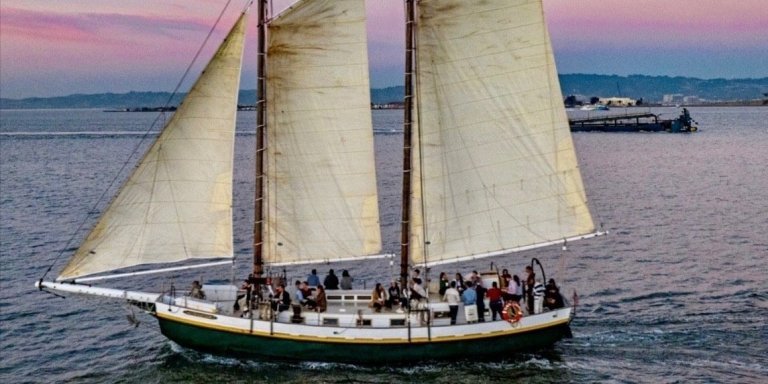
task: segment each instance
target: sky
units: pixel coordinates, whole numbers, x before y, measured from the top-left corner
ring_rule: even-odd
[[[135,0],[0,0],[0,98],[15,98],[60,96],[78,93],[122,93],[132,91],[172,91],[213,25],[227,0],[169,0],[157,1]],[[543,0],[559,73],[635,74],[713,78],[749,78],[768,77],[768,0]],[[369,55],[372,87],[378,88],[403,84],[403,0],[367,0]],[[198,73],[239,13],[246,0],[232,0],[193,72]],[[242,89],[255,89],[256,26],[254,17],[249,25],[244,72],[241,84]],[[289,5],[292,0],[274,0],[275,13]]]

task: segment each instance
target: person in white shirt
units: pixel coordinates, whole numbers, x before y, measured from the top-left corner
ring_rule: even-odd
[[[461,298],[457,289],[456,288],[456,281],[451,281],[448,289],[446,289],[443,299],[445,301],[449,304],[450,315],[451,319],[451,325],[455,325],[457,317],[459,305]]]

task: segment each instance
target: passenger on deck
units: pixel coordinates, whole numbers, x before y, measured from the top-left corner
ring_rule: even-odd
[[[474,269],[470,275],[469,280],[475,285],[477,285],[478,281],[480,281],[480,277],[478,272],[475,270]]]
[[[492,316],[492,321],[496,321],[497,313],[500,317],[503,306],[502,295],[502,291],[498,287],[497,282],[493,282],[491,288],[487,290],[486,294],[489,299],[489,304]]]
[[[297,301],[300,305],[308,307],[309,309],[313,309],[316,303],[314,299],[313,299],[311,295],[311,291],[308,286],[307,282],[301,282],[297,281],[297,295],[296,297]],[[300,293],[300,299],[298,293]]]
[[[459,304],[461,300],[458,292],[456,289],[456,281],[451,281],[449,286],[446,290],[443,296],[443,300],[447,302],[449,306],[450,315],[451,321],[451,325],[455,325],[457,317],[458,312]]]
[[[351,290],[352,286],[353,278],[352,278],[347,270],[343,270],[342,272],[342,276],[341,283],[340,285],[342,290]]]
[[[397,306],[397,310],[400,314],[402,311],[402,307],[403,305],[401,291],[398,282],[393,280],[390,284],[388,291],[388,299],[386,305],[389,310]]]
[[[554,280],[555,279],[549,279],[545,287],[544,306],[545,307],[551,310],[558,309],[564,307],[564,301]]]
[[[520,300],[522,299],[523,293],[523,287],[520,278],[516,275],[512,276],[512,280],[507,288],[507,299],[515,302],[519,304]]]
[[[526,272],[525,291],[526,305],[529,314],[534,314],[534,294],[533,289],[536,282],[535,278],[535,274],[533,270],[533,267],[529,265],[525,267]]]
[[[315,311],[320,312],[325,312],[327,309],[327,300],[325,292],[323,285],[318,285],[317,287],[315,299]]]
[[[508,269],[503,269],[500,278],[501,284],[500,289],[503,290],[507,287],[512,278],[513,277],[509,274]]]
[[[303,292],[301,288],[301,284],[302,284],[300,280],[296,280],[294,286],[295,284],[295,289],[294,296],[293,298],[296,303],[299,304],[304,300],[304,296]]]
[[[454,281],[456,282],[456,288],[459,292],[461,294],[465,288],[465,285],[464,280],[461,274],[456,272]]]
[[[253,274],[249,274],[247,278],[243,282],[239,288],[245,292],[243,293],[238,293],[234,305],[234,311],[238,311],[242,309],[245,312],[248,308],[248,303],[251,303],[252,295],[254,288],[254,284],[256,280]]]
[[[533,288],[534,304],[534,312],[530,312],[537,314],[543,312],[543,305],[545,289],[544,284],[540,281],[536,281],[536,282]]]
[[[413,275],[411,279],[411,289],[410,296],[412,300],[420,301],[426,298],[427,294],[423,286],[423,282],[420,276],[420,270],[416,268],[413,272]]]
[[[337,290],[339,287],[339,280],[337,276],[335,274],[333,269],[330,269],[328,274],[325,278],[323,284],[325,287],[325,289],[332,290]]]
[[[313,287],[320,285],[320,281],[318,275],[317,277],[317,273],[316,269],[312,269],[310,274],[307,277],[306,281],[308,285],[308,286]]]
[[[381,309],[385,306],[387,297],[386,291],[380,283],[376,283],[375,287],[371,294],[371,300],[369,304],[369,307],[374,309],[375,312],[381,312]]]
[[[462,301],[466,307],[471,305],[475,307],[477,298],[476,292],[473,288],[472,282],[468,280],[465,284],[465,290],[461,293]]]
[[[276,294],[273,300],[272,305],[272,309],[278,312],[286,310],[290,308],[291,303],[291,299],[290,295],[287,291],[284,284],[280,283],[276,290]]]
[[[191,289],[189,293],[189,296],[196,299],[205,299],[205,294],[199,281],[195,280],[196,281],[193,281]]]
[[[487,290],[483,285],[482,281],[479,276],[475,285],[476,297],[476,303],[478,314],[478,322],[485,322],[485,316],[484,318],[485,310],[485,301],[484,301]]]
[[[439,295],[444,295],[449,286],[450,282],[448,278],[447,273],[443,272],[441,272],[439,278]]]

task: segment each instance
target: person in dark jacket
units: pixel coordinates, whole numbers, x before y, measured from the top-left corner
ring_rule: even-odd
[[[549,279],[545,287],[544,306],[549,309],[552,310],[564,307],[564,301],[554,280],[555,279]]]
[[[330,269],[328,274],[325,278],[323,284],[325,288],[325,289],[336,290],[338,289],[339,281],[338,277],[335,274],[333,269]]]

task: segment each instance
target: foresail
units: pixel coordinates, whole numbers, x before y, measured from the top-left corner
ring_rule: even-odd
[[[412,262],[422,264],[434,264],[505,252],[573,237],[593,232],[594,225],[589,212],[565,113],[550,43],[540,0],[422,0],[418,3],[417,30],[416,94],[419,159],[414,161],[417,167],[414,173],[415,194],[412,201],[413,221],[411,226]]]
[[[233,256],[232,233],[232,176],[235,126],[245,28],[245,15],[242,15],[175,113],[102,216],[95,227],[57,279],[62,280],[143,264],[167,263],[200,258],[229,258]]]
[[[267,177],[268,181],[265,262],[276,264],[331,261],[378,253],[381,249],[370,102],[364,0],[318,0],[299,2],[271,21],[268,26],[267,73]]]

